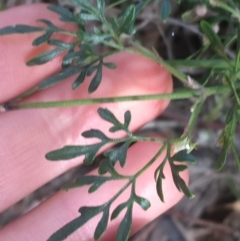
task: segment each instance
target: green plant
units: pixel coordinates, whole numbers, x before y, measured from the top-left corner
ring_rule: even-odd
[[[240,58],[240,18],[239,3],[233,0],[225,1],[216,0],[212,1],[187,1],[193,4],[203,3],[213,14],[203,19],[198,20],[204,41],[202,48],[193,55],[183,60],[165,61],[159,57],[155,49],[151,50],[144,47],[135,40],[135,22],[141,12],[151,0],[131,1],[120,0],[105,7],[105,0],[96,0],[96,5],[92,6],[87,0],[71,0],[73,4],[82,10],[75,14],[65,8],[57,6],[48,6],[49,10],[59,14],[61,21],[76,24],[76,31],[71,31],[56,26],[48,20],[40,19],[44,27],[17,25],[0,28],[0,35],[40,32],[41,36],[36,38],[32,44],[38,46],[47,43],[55,48],[28,60],[27,65],[31,66],[45,64],[64,52],[62,67],[59,73],[44,80],[37,86],[1,105],[2,111],[10,111],[19,109],[61,107],[135,100],[186,99],[191,98],[194,102],[191,116],[182,136],[166,140],[162,138],[137,136],[130,131],[131,115],[130,111],[125,112],[123,122],[119,121],[109,109],[99,108],[98,113],[101,118],[112,125],[109,131],[114,132],[121,131],[125,133],[125,138],[111,138],[100,130],[96,129],[87,130],[81,134],[86,138],[97,138],[100,142],[90,145],[66,146],[46,154],[46,159],[53,161],[68,160],[80,156],[84,156],[84,163],[88,165],[93,163],[97,154],[102,147],[116,144],[120,146],[104,152],[105,157],[101,162],[98,170],[99,176],[81,176],[76,179],[75,183],[68,185],[67,189],[90,185],[89,192],[94,192],[105,183],[114,180],[126,180],[126,184],[107,202],[100,206],[92,207],[81,207],[79,211],[81,215],[51,236],[48,240],[63,240],[93,217],[102,212],[102,217],[97,226],[94,235],[95,240],[100,238],[106,230],[109,218],[115,219],[125,208],[126,212],[124,218],[119,227],[117,237],[119,241],[127,240],[131,229],[133,204],[137,203],[146,211],[150,206],[150,202],[146,199],[137,195],[135,188],[138,177],[152,165],[162,153],[166,152],[164,160],[157,168],[155,172],[156,188],[161,201],[165,201],[162,186],[165,164],[169,163],[176,188],[190,198],[194,197],[179,174],[188,168],[185,162],[195,163],[196,159],[190,153],[197,143],[193,143],[191,136],[204,104],[209,96],[219,97],[223,94],[231,101],[231,105],[226,116],[225,125],[219,137],[217,144],[222,148],[217,162],[217,171],[223,168],[229,151],[233,151],[237,164],[240,170],[240,162],[234,140],[235,130],[240,118],[239,78]],[[177,88],[171,93],[167,93],[143,96],[132,96],[112,97],[51,102],[27,102],[22,100],[37,92],[55,85],[71,76],[77,76],[72,85],[73,90],[80,87],[87,75],[92,77],[88,90],[89,94],[95,92],[101,84],[103,66],[111,69],[118,68],[114,63],[106,61],[107,57],[115,54],[121,51],[142,55],[162,65],[183,84],[184,88]],[[125,164],[128,147],[133,143],[145,141],[159,143],[159,150],[145,166],[133,175],[127,176],[118,173],[114,168],[117,161],[122,168]],[[205,75],[203,79],[195,79],[179,71],[178,68],[184,66],[205,69]],[[129,199],[121,204],[110,214],[110,208],[112,204],[128,187],[132,187]],[[220,36],[213,30],[213,26],[222,22],[224,21],[231,26],[231,34]],[[170,0],[161,0],[160,5],[160,12],[163,20],[167,19],[171,11]],[[61,40],[52,38],[55,33],[74,37],[71,43],[67,43]],[[118,16],[111,18],[106,14],[109,9],[122,5]],[[234,44],[236,45],[236,56],[230,58],[227,50]],[[106,51],[100,55],[95,52],[95,46],[106,46]],[[92,31],[88,30],[87,23],[97,21]],[[224,108],[224,102],[218,104],[218,110]],[[187,12],[188,22],[193,13]]]

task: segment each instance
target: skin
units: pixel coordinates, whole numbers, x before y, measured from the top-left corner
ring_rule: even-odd
[[[100,105],[94,105],[71,108],[61,108],[34,110],[25,110],[1,113],[0,124],[1,128],[0,145],[0,213],[55,177],[82,163],[82,157],[70,161],[54,162],[47,161],[44,156],[49,151],[60,148],[65,145],[90,144],[97,140],[85,139],[80,135],[84,131],[95,127],[112,137],[122,137],[124,133],[107,133],[110,125],[102,120],[96,113]],[[107,59],[117,64],[117,70],[104,69],[102,82],[98,90],[90,95],[86,94],[90,79],[86,79],[82,86],[75,91],[71,91],[71,85],[75,78],[70,78],[58,85],[29,97],[26,101],[48,101],[68,99],[145,94],[164,93],[172,91],[172,80],[170,74],[162,67],[143,57],[127,53],[119,53]],[[124,182],[108,183],[89,196],[87,192],[88,187],[59,192],[31,211],[15,221],[0,229],[0,236],[2,241],[13,240],[45,240],[54,232],[66,223],[79,216],[78,210],[80,206],[100,205],[108,200],[121,188]],[[32,47],[30,42],[40,34],[0,36],[0,65],[1,73],[0,88],[1,92],[0,103],[7,101],[39,83],[43,79],[59,70],[61,56],[43,66],[26,67],[25,62],[40,52],[48,50],[49,46]],[[156,193],[156,185],[153,175],[155,169],[161,162],[164,156],[163,154],[137,181],[137,194],[146,198],[151,202],[151,207],[145,212],[138,206],[134,204],[132,234],[174,205],[181,199],[182,193],[178,192],[173,183],[169,166],[167,165],[164,173],[166,177],[163,183],[163,189],[165,196],[165,203],[162,203]],[[125,110],[130,110],[132,114],[131,131],[136,130],[162,113],[170,101],[164,100],[162,101],[129,102],[106,104],[101,106],[112,111],[118,119],[122,121]],[[74,25],[59,22],[57,15],[47,10],[45,5],[34,4],[11,9],[0,13],[0,28],[17,23],[35,25],[36,19],[44,18],[50,20],[58,26],[66,26],[70,29],[75,29]],[[132,146],[129,150],[126,164],[124,168],[117,167],[120,173],[133,174],[146,164],[160,148],[160,144],[152,143],[139,143]],[[90,221],[66,240],[76,241],[92,240],[93,233],[100,216]],[[118,218],[109,223],[108,230],[100,240],[115,240],[117,228],[123,217],[124,211]],[[129,198],[129,188],[113,205],[112,209]],[[188,172],[182,172],[182,178],[188,183]],[[71,41],[70,37],[65,37],[65,41]],[[41,26],[38,22],[36,25]]]

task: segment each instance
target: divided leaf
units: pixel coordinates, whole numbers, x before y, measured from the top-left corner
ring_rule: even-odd
[[[107,109],[99,108],[98,111],[98,113],[102,119],[106,120],[108,122],[112,123],[113,125],[114,126],[109,129],[110,132],[115,132],[121,130],[125,130],[123,131],[128,132],[128,126],[131,119],[131,115],[129,111],[126,112],[124,116],[125,120],[125,124],[121,124],[116,118],[113,114],[112,112],[111,112]]]
[[[89,84],[88,92],[90,93],[94,93],[92,92],[96,91],[100,84],[102,79],[102,63],[100,62],[97,68],[97,71],[95,75],[91,81],[90,86]]]
[[[171,158],[173,161],[184,162],[195,164],[197,161],[195,157],[191,154],[187,152],[186,148],[185,150],[182,150],[178,152],[172,157]]]
[[[109,205],[104,209],[102,217],[97,226],[94,233],[94,239],[96,240],[100,239],[100,238],[104,233],[106,230],[109,218]]]
[[[59,31],[59,28],[54,25],[51,21],[44,19],[38,19],[37,22],[41,22],[48,26],[48,29],[54,31]]]
[[[151,203],[146,199],[142,197],[135,195],[134,196],[134,201],[139,204],[142,208],[143,210],[147,210],[151,205]]]
[[[75,23],[75,19],[74,15],[71,11],[66,8],[61,6],[51,5],[47,7],[49,10],[54,12],[60,15],[60,20],[66,22],[71,22]]]
[[[35,39],[32,43],[33,46],[38,46],[48,41],[51,37],[53,33],[53,32],[49,30],[50,31],[46,31],[46,33],[39,37]]]
[[[69,67],[62,70],[57,74],[48,78],[41,82],[38,86],[39,89],[43,89],[47,88],[68,78],[69,77],[74,75],[78,73],[81,69],[74,67]]]
[[[95,10],[95,9],[92,5],[88,0],[71,0],[72,3],[76,6],[82,9],[83,10],[90,12],[94,12]]]
[[[80,228],[92,218],[98,214],[103,211],[103,206],[98,206],[94,207],[82,207],[78,210],[81,214],[81,216],[76,218],[70,222],[65,225],[59,230],[52,235],[51,236],[47,241],[55,241],[64,240],[78,229]]]
[[[114,210],[111,215],[111,220],[113,220],[118,217],[118,216],[123,210],[124,209],[127,207],[129,202],[128,201],[121,204],[118,205]]]
[[[90,129],[92,130],[84,131],[82,134],[83,137],[88,138],[97,138],[103,141],[109,142],[111,139],[108,138],[104,133],[99,130],[95,129]]]
[[[156,187],[157,193],[161,201],[164,202],[164,196],[162,188],[162,181],[164,174],[163,175],[163,170],[160,170],[158,175],[156,183]]]
[[[120,147],[111,149],[105,152],[104,151],[104,156],[106,156],[111,161],[114,166],[118,160],[119,162],[121,167],[123,167],[125,165],[127,153],[128,148],[132,141],[130,140],[128,140],[122,145]]]
[[[128,237],[129,237],[132,225],[132,204],[129,205],[131,206],[128,206],[126,213],[123,219],[120,224],[117,232],[117,236],[116,241],[127,241]]]
[[[66,43],[57,39],[52,39],[48,41],[48,44],[51,45],[56,46],[60,48],[67,49],[72,49],[73,45],[70,43]]]
[[[186,184],[184,180],[180,177],[179,173],[187,169],[187,166],[185,165],[176,165],[172,162],[170,162],[171,169],[172,173],[173,180],[178,190],[183,192],[188,198],[194,198],[194,194],[191,193]]]
[[[14,25],[5,27],[0,29],[0,35],[16,34],[17,33],[21,34],[25,34],[29,33],[45,31],[45,28],[31,26],[19,24],[18,25]]]
[[[135,6],[133,5],[131,5],[123,12],[121,20],[119,24],[119,31],[122,33],[131,34],[129,35],[133,34],[133,28],[135,20]]]
[[[118,174],[116,170],[114,168],[110,160],[109,159],[106,159],[102,160],[99,167],[98,172],[101,175],[103,175],[107,173],[110,173],[111,177],[116,179],[117,178],[121,178],[122,176]]]
[[[27,62],[27,65],[30,66],[39,65],[44,64],[50,61],[59,55],[67,49],[58,48],[56,49],[54,49],[43,53],[35,57]]]
[[[101,147],[103,147],[106,143],[107,142],[103,142],[95,144],[84,146],[66,146],[60,149],[52,151],[46,154],[45,158],[52,161],[67,160],[78,157],[84,155],[85,157],[84,161],[83,162],[88,165],[92,164],[97,154]]]
[[[72,85],[72,89],[74,90],[80,86],[84,81],[86,74],[86,69],[82,69],[81,73],[80,74],[73,83]]]
[[[64,188],[68,190],[69,189],[78,187],[82,187],[83,186],[92,184],[89,189],[88,192],[91,193],[95,191],[101,186],[108,181],[114,180],[110,177],[98,176],[91,176],[93,175],[86,176],[82,176],[82,175],[78,177],[75,182],[65,186]]]

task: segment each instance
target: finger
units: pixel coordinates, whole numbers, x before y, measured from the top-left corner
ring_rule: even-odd
[[[97,191],[89,195],[86,187],[70,190],[67,192],[61,191],[35,209],[19,219],[3,228],[0,234],[3,240],[14,240],[17,238],[20,240],[46,240],[58,229],[70,221],[79,216],[78,209],[82,206],[95,206],[103,204],[115,195],[126,182],[118,181],[113,181],[105,184]],[[133,214],[133,219],[132,234],[162,213],[178,202],[182,196],[177,190],[173,182],[169,165],[165,166],[164,173],[166,177],[163,182],[163,191],[165,199],[165,203],[162,203],[156,193],[156,186],[154,178],[154,171],[164,158],[164,152],[153,165],[137,179],[136,188],[137,195],[147,198],[151,203],[151,207],[147,211],[143,211],[137,204],[134,205]],[[161,145],[154,143],[138,143],[129,148],[127,160],[124,170],[117,166],[118,171],[127,175],[132,175],[142,168],[156,153],[159,149]],[[100,215],[86,223],[82,228],[72,235],[67,240],[75,240],[88,241],[92,239],[95,228],[100,219]],[[102,240],[116,240],[116,233],[118,226],[124,215],[125,210],[117,219],[109,223],[108,229]],[[130,193],[130,187],[116,201],[111,209],[111,211],[118,205],[123,202],[128,200]],[[181,176],[188,183],[188,172],[183,172]],[[90,174],[96,174],[95,171]]]
[[[30,59],[41,53],[54,48],[46,44],[37,47],[33,47],[31,44],[35,38],[41,36],[44,32],[37,32],[39,33],[23,34],[17,34],[2,36],[0,36],[0,67],[1,71],[0,90],[0,104],[15,97],[21,93],[24,92],[46,78],[59,70],[61,65],[60,66],[61,55],[49,63],[39,66],[26,66],[26,62]],[[36,20],[43,18],[49,20],[58,27],[69,29],[67,30],[72,30],[77,27],[73,24],[67,24],[58,20],[58,15],[48,10],[46,4],[31,4],[29,5],[24,5],[4,11],[0,12],[0,28],[16,24],[24,24],[34,26],[39,26],[43,27],[44,25]],[[73,38],[61,35],[62,41],[71,42]],[[59,37],[56,33],[53,37]]]
[[[47,162],[44,157],[46,153],[54,149],[58,149],[65,145],[81,144],[82,145],[93,143],[93,140],[87,140],[82,138],[81,133],[86,130],[93,128],[99,128],[106,133],[109,128],[108,124],[100,119],[97,112],[99,105],[76,108],[65,108],[45,110],[28,110],[5,113],[1,114],[0,123],[2,130],[0,144],[0,159],[5,161],[0,162],[1,175],[0,178],[0,211],[5,209],[36,189],[60,174],[82,162],[82,157],[69,162]],[[172,88],[172,84],[171,77],[167,71],[160,66],[145,58],[131,54],[121,53],[109,58],[108,61],[112,61],[116,63],[118,67],[114,70],[104,69],[102,83],[98,90],[91,97],[87,93],[87,88],[89,84],[89,77],[79,89],[73,92],[70,88],[73,78],[43,92],[37,94],[28,99],[37,101],[58,100],[110,96],[115,96],[133,94],[146,94],[171,92]],[[132,113],[132,118],[131,129],[134,130],[157,116],[166,108],[168,101],[145,102],[131,102],[108,104],[104,106],[109,108],[121,121],[125,111],[129,109]],[[18,77],[22,80],[21,73],[14,72],[12,76],[8,76],[10,82]],[[26,38],[24,45],[30,44]],[[25,71],[30,75],[31,69]],[[32,12],[40,10],[32,8]],[[119,137],[124,135],[121,132]],[[25,84],[25,79],[21,83]],[[12,190],[20,190],[16,192]]]
[[[0,163],[1,172],[0,179],[0,210],[6,208],[45,183],[72,167],[82,162],[83,158],[81,157],[69,162],[49,162],[45,160],[45,154],[50,151],[64,146],[77,144],[84,145],[93,143],[93,139],[87,140],[80,135],[84,131],[95,127],[106,133],[111,125],[101,120],[97,113],[98,105],[75,108],[67,108],[36,110],[27,110],[4,113],[0,119],[0,126],[2,126],[2,130],[0,142],[0,160],[7,160]],[[102,85],[97,93],[90,96],[109,96],[126,95],[131,93],[140,94],[145,94],[156,93],[156,89],[160,93],[170,92],[172,88],[171,76],[164,69],[148,60],[139,56],[123,53],[121,53],[111,58],[119,66],[115,71],[104,70]],[[147,101],[106,104],[102,107],[107,107],[115,114],[118,119],[122,121],[125,111],[130,110],[132,114],[131,130],[135,130],[144,124],[157,116],[166,108],[168,101]],[[84,84],[81,88],[74,92],[70,90],[71,79],[34,97],[39,100],[54,99],[75,99],[80,97],[85,97],[87,92],[87,84]],[[121,137],[125,134],[121,132],[111,137]],[[126,66],[125,63],[126,59],[131,60],[130,64]],[[146,80],[145,71],[149,74]],[[22,190],[17,192],[11,190]],[[7,139],[11,136],[11,140]]]

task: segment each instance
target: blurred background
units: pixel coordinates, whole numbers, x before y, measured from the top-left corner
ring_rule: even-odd
[[[209,98],[201,114],[194,132],[193,138],[198,144],[198,148],[192,153],[197,157],[198,163],[190,166],[190,190],[196,195],[192,201],[184,197],[180,203],[166,213],[149,224],[130,239],[132,241],[235,241],[240,240],[240,175],[233,156],[229,155],[226,165],[220,173],[215,170],[215,163],[220,150],[215,146],[219,134],[224,125],[225,111],[216,107],[219,100],[215,98]],[[137,20],[136,28],[138,32],[136,37],[146,47],[150,48],[154,47],[164,59],[173,60],[186,58],[202,47],[203,38],[198,26],[198,19],[212,12],[197,1],[179,4],[172,0],[172,14],[164,24],[160,18],[159,9],[159,2],[153,1],[144,10]],[[181,135],[190,115],[190,109],[193,103],[191,100],[172,101],[165,112],[159,118],[143,127],[138,133],[158,133],[167,137],[175,137]],[[90,169],[81,166],[59,177],[47,184],[4,212],[0,214],[0,226],[4,225],[38,205],[48,197],[75,178],[80,173],[86,173]],[[19,5],[35,3],[48,3],[65,6],[71,10],[75,11],[69,0],[0,0],[0,9],[4,10]],[[201,78],[205,73],[199,68],[182,68],[180,70],[192,76]],[[190,9],[194,15],[194,21],[184,22],[180,16]],[[238,125],[235,141],[236,146],[240,147],[240,128]],[[217,26],[220,31],[228,31],[224,24]],[[229,48],[227,54],[235,56],[234,49]],[[175,87],[182,86],[178,81],[174,79]],[[112,9],[113,14],[117,14],[120,9]]]

